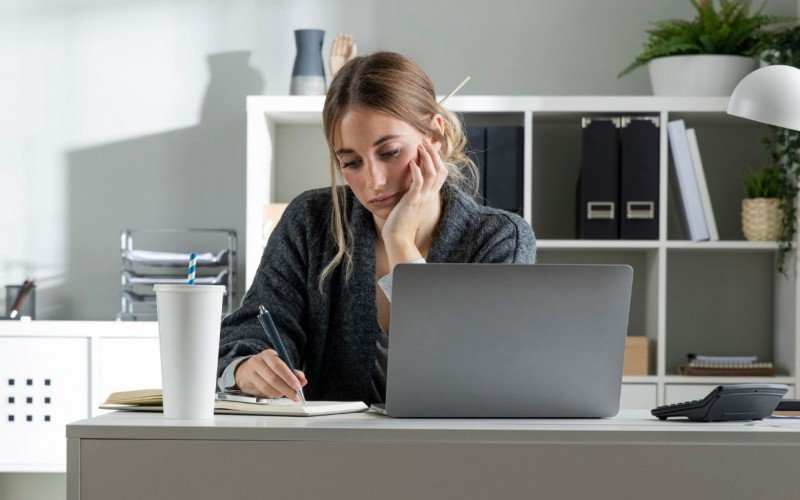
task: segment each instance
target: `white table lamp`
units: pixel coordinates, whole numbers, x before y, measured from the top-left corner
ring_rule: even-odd
[[[791,66],[781,65],[769,65],[751,72],[740,81],[731,95],[726,113],[752,120],[793,130],[800,130],[800,69]]]

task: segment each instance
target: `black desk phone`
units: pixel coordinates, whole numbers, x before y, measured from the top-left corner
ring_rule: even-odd
[[[788,390],[788,386],[781,384],[731,384],[717,386],[703,399],[661,406],[650,411],[652,415],[662,420],[672,417],[686,417],[693,421],[727,421],[760,420],[770,416]]]

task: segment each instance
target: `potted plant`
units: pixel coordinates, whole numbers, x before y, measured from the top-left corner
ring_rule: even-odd
[[[743,184],[746,198],[742,200],[742,228],[745,238],[749,241],[777,241],[781,233],[782,214],[780,204],[784,194],[783,184],[781,180],[781,169],[775,165],[765,167],[760,171],[748,170],[743,177]]]
[[[765,32],[762,37],[761,46],[761,66],[765,66],[771,64],[782,64],[800,68],[800,25],[794,25],[770,31]]]
[[[780,172],[779,178],[781,191],[779,208],[782,216],[782,222],[778,239],[779,247],[777,257],[778,270],[786,276],[785,261],[786,254],[792,249],[796,231],[796,202],[798,191],[798,179],[800,175],[800,132],[770,125],[771,135],[761,138],[772,163]],[[765,33],[762,39],[762,64],[782,64],[800,68],[800,26],[795,25],[774,31]]]
[[[762,36],[766,27],[791,18],[762,15],[763,5],[751,14],[751,0],[719,0],[719,7],[715,8],[715,2],[690,0],[698,15],[692,20],[671,19],[652,23],[655,28],[648,30],[649,38],[635,60],[617,76],[624,76],[640,66],[647,65],[654,95],[729,96],[739,81],[757,67],[756,56],[760,53]]]

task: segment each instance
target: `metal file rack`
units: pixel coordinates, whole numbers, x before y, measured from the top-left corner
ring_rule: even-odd
[[[232,313],[236,305],[237,267],[237,238],[235,230],[229,229],[154,228],[150,229],[126,229],[121,232],[121,251],[120,290],[121,308],[117,320],[157,320],[155,295],[153,291],[153,284],[181,284],[186,283],[189,253],[177,253],[147,250],[134,247],[135,235],[152,234],[164,235],[164,239],[175,236],[205,233],[226,237],[227,246],[216,252],[198,253],[195,283],[207,285],[226,285],[227,292],[224,297],[223,316]]]

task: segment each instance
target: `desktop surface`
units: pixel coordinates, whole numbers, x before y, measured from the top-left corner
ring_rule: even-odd
[[[800,444],[800,419],[768,419],[764,421],[696,423],[681,419],[662,421],[650,415],[649,410],[621,410],[616,417],[593,419],[406,419],[382,416],[373,411],[349,414],[312,417],[287,417],[232,415],[216,415],[211,420],[167,420],[160,413],[137,412],[115,412],[67,424],[67,437],[81,438],[150,439],[190,439],[313,440],[325,437],[341,439],[388,438],[396,439],[449,434],[453,438],[501,440],[503,434],[514,440],[552,436],[559,439],[571,436],[582,439],[624,439],[633,438],[650,442],[676,439],[676,434],[683,434],[686,439],[734,442],[778,442]]]
[[[629,410],[605,419],[403,419],[384,417],[373,412],[315,417],[281,417],[218,415],[207,421],[166,420],[154,413],[115,412],[67,425],[67,500],[192,499],[239,498],[379,498],[383,499],[496,498],[640,498],[672,500],[676,498],[785,498],[786,492],[800,490],[800,420],[700,423],[677,420],[661,422],[646,410]]]

